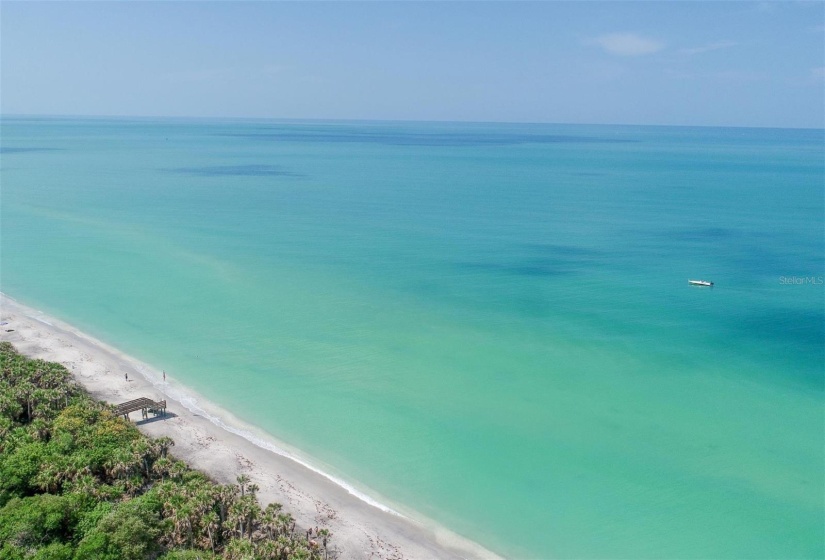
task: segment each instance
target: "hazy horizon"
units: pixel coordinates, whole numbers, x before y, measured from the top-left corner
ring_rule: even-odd
[[[729,2],[725,3],[607,2],[410,2],[396,3],[196,2],[54,3],[3,2],[0,6],[0,77],[3,89],[0,112],[4,115],[225,118],[304,120],[606,124],[820,129],[825,127],[825,4],[817,2]]]
[[[475,120],[399,119],[368,119],[293,117],[286,118],[278,117],[258,117],[179,115],[159,115],[97,114],[50,114],[0,113],[0,118],[15,118],[85,120],[93,119],[108,120],[157,120],[204,121],[208,120],[219,121],[263,121],[298,124],[304,122],[331,123],[415,123],[468,124],[490,124],[584,126],[651,127],[674,128],[703,128],[801,130],[825,131],[825,124],[820,127],[793,126],[727,125],[683,124],[649,124],[622,122],[551,122],[527,121]]]

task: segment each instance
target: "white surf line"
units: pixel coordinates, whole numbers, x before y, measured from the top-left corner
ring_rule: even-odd
[[[27,313],[29,310],[54,320],[54,319],[39,310],[31,309],[0,291],[0,297],[8,299],[20,307],[23,315],[52,327],[66,330],[71,334],[128,362],[156,389],[194,414],[202,416],[223,430],[241,437],[256,446],[291,460],[328,480],[347,491],[351,495],[373,507],[390,514],[412,521],[410,518],[372,498],[348,483],[320,469],[280,447],[256,436],[252,432],[238,428],[224,422],[221,417],[211,414],[197,404],[199,400],[184,389],[175,390],[153,373],[155,369],[78,330],[67,323],[57,320],[63,325],[56,325],[40,317]],[[216,410],[222,408],[210,402]]]
[[[289,459],[322,476],[345,490],[350,494],[364,502],[385,512],[403,518],[408,519],[407,517],[386,505],[381,503],[360,491],[348,483],[320,469],[280,447],[256,436],[252,432],[229,425],[219,417],[211,414],[197,404],[197,399],[189,396],[169,396],[191,412],[202,416],[215,425],[228,432],[238,435],[256,446]]]

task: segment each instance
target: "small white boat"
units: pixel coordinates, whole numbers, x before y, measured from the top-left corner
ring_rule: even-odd
[[[713,287],[713,282],[706,281],[702,280],[689,280],[689,284],[699,286]]]

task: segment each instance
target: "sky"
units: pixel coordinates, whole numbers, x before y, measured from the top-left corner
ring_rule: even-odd
[[[521,122],[825,128],[825,2],[619,2],[378,2],[22,2],[0,1],[0,112],[4,115],[68,115]]]

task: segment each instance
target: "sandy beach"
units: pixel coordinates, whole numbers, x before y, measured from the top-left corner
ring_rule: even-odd
[[[273,452],[219,426],[200,414],[193,412],[174,399],[175,391],[165,389],[173,386],[162,382],[163,374],[62,322],[0,294],[0,339],[13,343],[19,351],[31,357],[57,362],[66,366],[91,395],[104,401],[115,404],[141,397],[167,401],[169,416],[141,420],[139,411],[130,415],[141,431],[153,437],[168,436],[174,440],[173,454],[222,483],[234,482],[237,476],[244,474],[260,487],[259,497],[262,505],[278,501],[295,517],[300,527],[325,527],[331,530],[341,558],[399,559],[456,558],[495,558],[499,557],[482,547],[443,528],[413,520],[377,503],[371,503],[328,477],[289,457]]]

